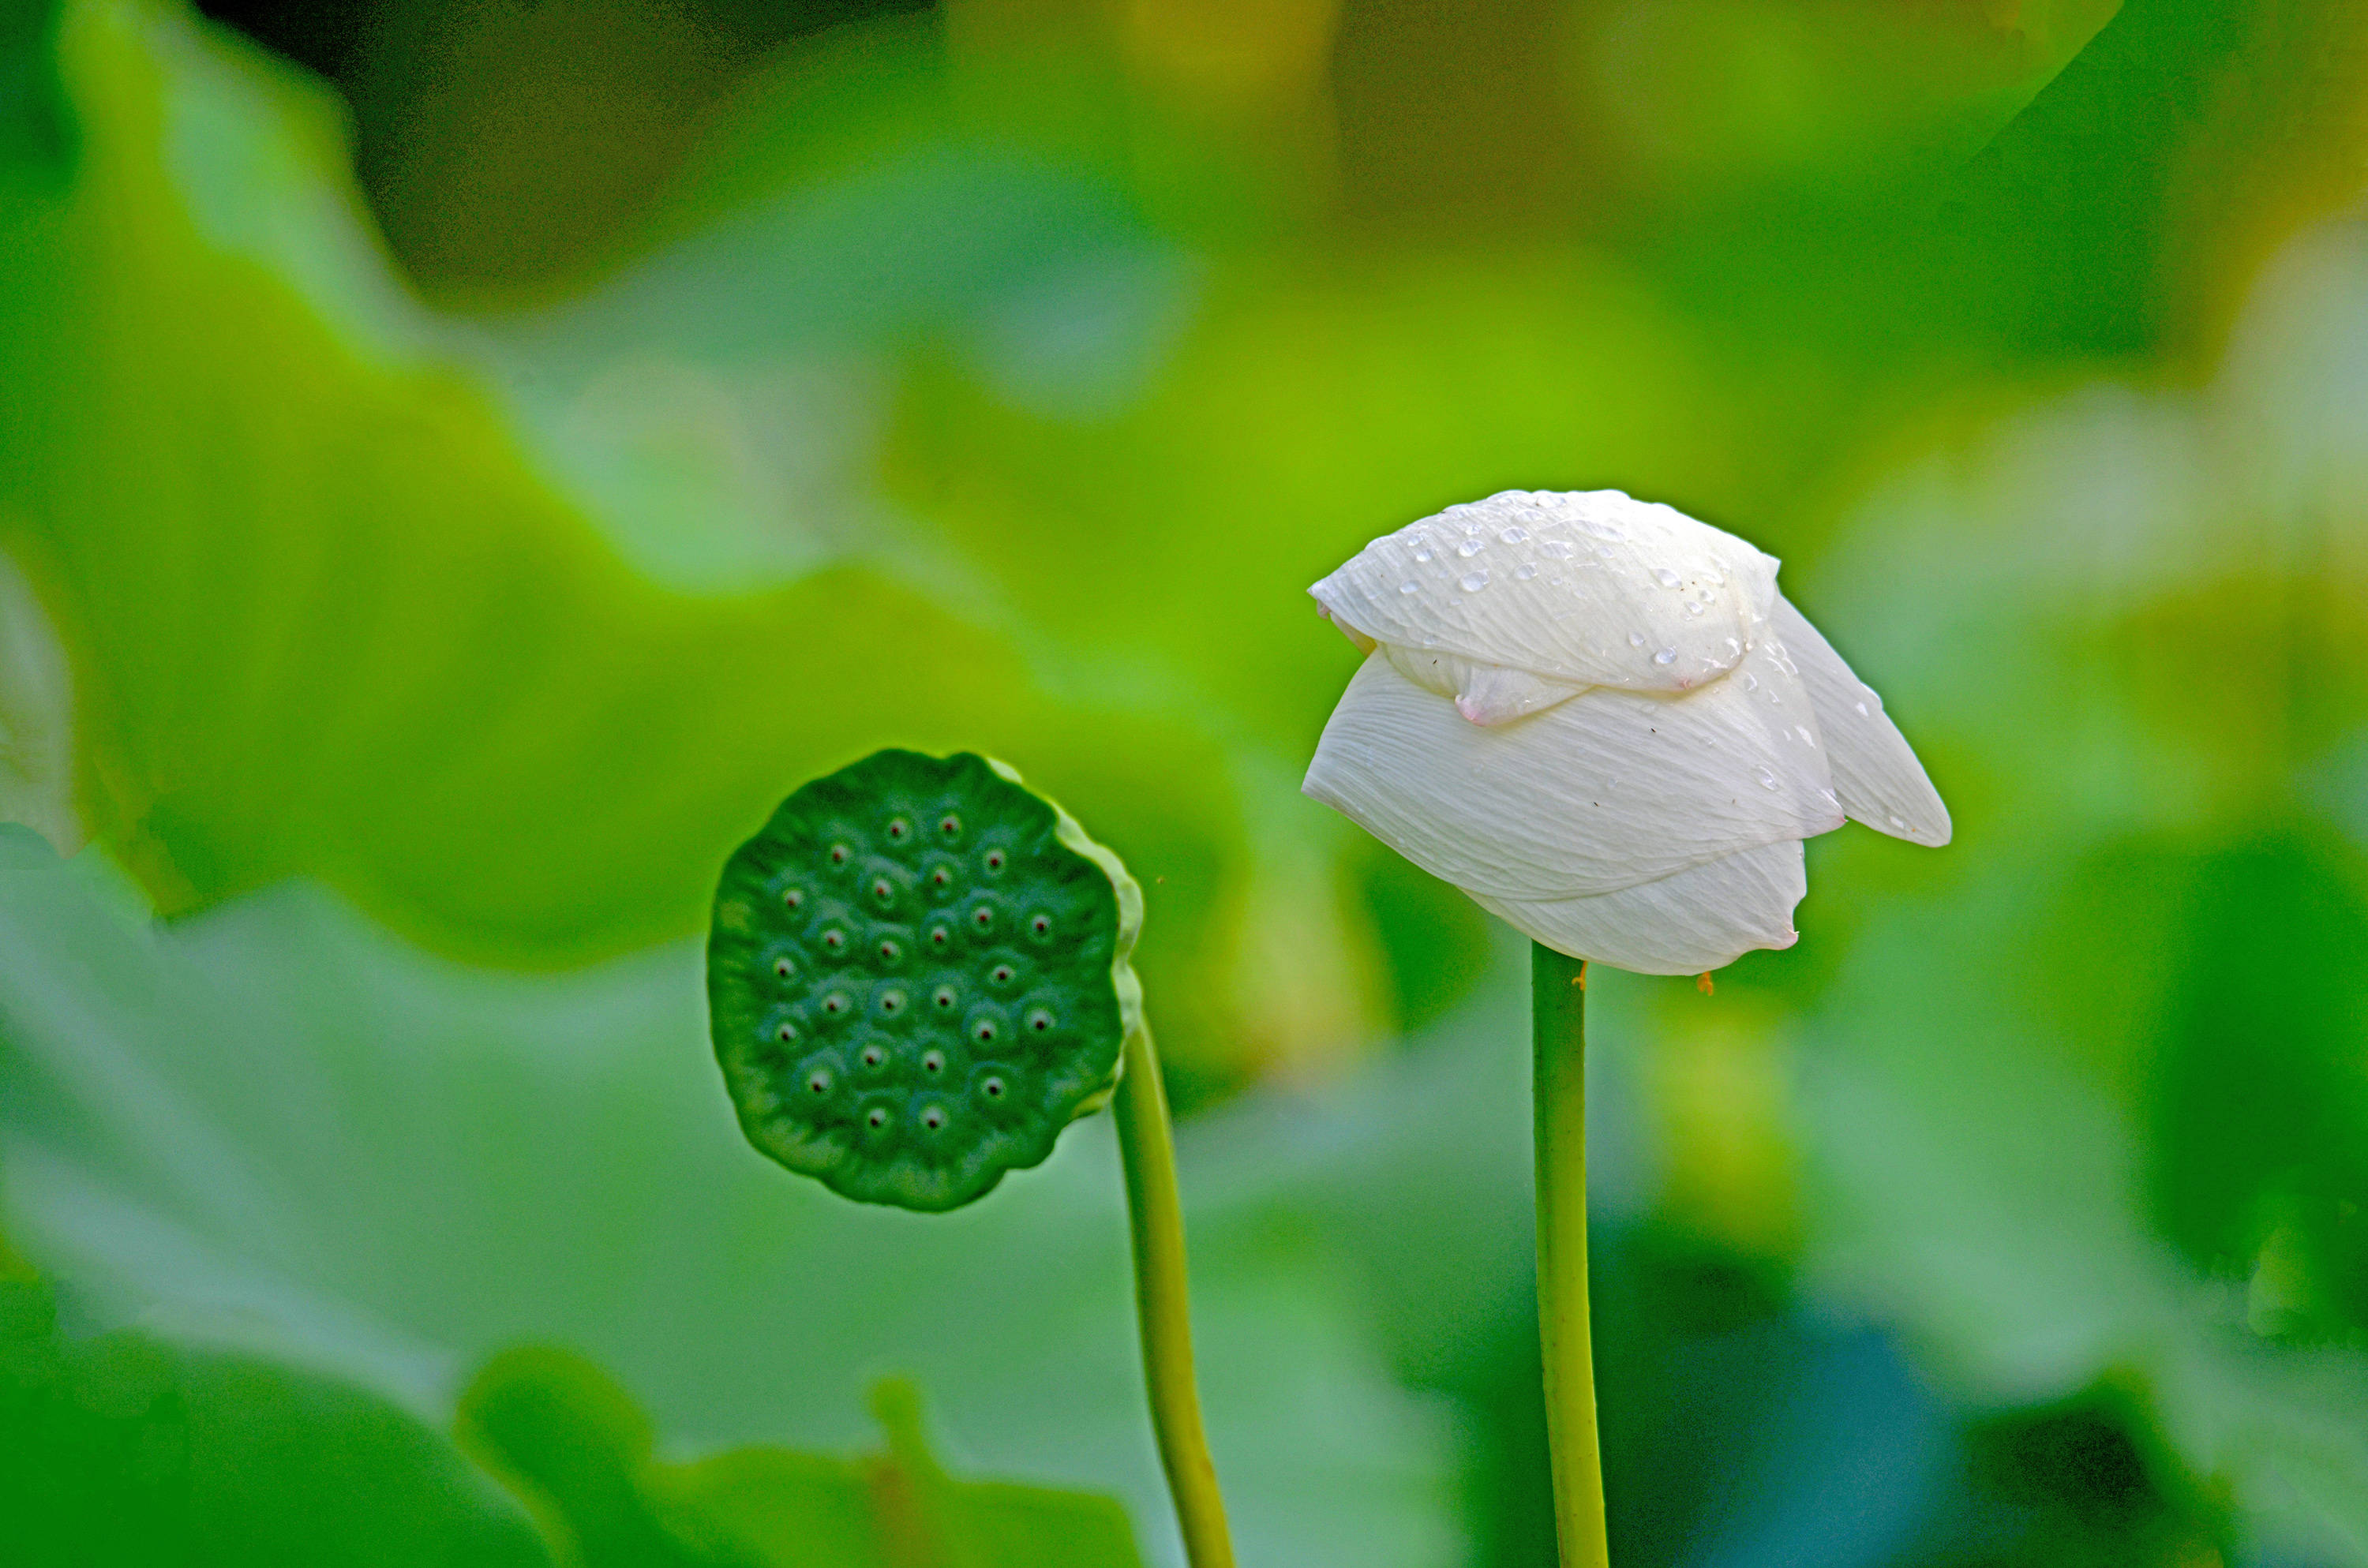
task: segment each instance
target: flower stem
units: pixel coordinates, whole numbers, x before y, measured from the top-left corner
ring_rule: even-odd
[[[1590,1339],[1588,1278],[1584,1053],[1585,963],[1533,943],[1532,968],[1533,1097],[1539,1298],[1543,1381],[1560,1556],[1565,1568],[1609,1568]]]
[[[1221,1495],[1201,1422],[1190,1343],[1185,1246],[1169,1119],[1154,1043],[1146,1023],[1129,1035],[1114,1108],[1127,1185],[1143,1352],[1152,1419],[1190,1568],[1233,1568],[1234,1557]]]

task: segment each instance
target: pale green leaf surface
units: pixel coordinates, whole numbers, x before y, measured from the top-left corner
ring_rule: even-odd
[[[957,1466],[1119,1493],[1152,1560],[1174,1562],[1174,1532],[1141,1403],[1119,1172],[1105,1118],[1073,1128],[1051,1161],[956,1215],[927,1218],[851,1205],[776,1171],[742,1144],[702,1037],[697,951],[680,944],[567,977],[523,978],[461,969],[406,949],[317,890],[283,887],[168,930],[141,925],[138,898],[91,856],[0,874],[0,1024],[10,1233],[103,1323],[135,1315],[224,1340],[291,1345],[437,1418],[474,1361],[522,1339],[566,1344],[592,1355],[650,1404],[665,1453],[758,1440],[846,1451],[865,1441],[860,1391],[880,1370],[909,1370],[933,1391],[947,1428],[978,1445]],[[1215,1199],[1200,1199],[1188,1140],[1197,1325],[1212,1434],[1247,1563],[1412,1565],[1452,1562],[1444,1433],[1389,1380],[1333,1266],[1272,1228],[1273,1186],[1217,1177]]]

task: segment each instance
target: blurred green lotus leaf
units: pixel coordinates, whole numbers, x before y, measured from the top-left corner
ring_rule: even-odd
[[[812,1183],[786,1181],[738,1136],[705,1038],[700,948],[688,939],[564,977],[461,968],[409,948],[320,888],[288,884],[166,927],[97,850],[63,863],[28,829],[0,826],[0,1143],[8,1233],[101,1327],[139,1320],[334,1369],[413,1410],[442,1418],[472,1368],[508,1346],[561,1343],[594,1358],[647,1403],[665,1453],[762,1442],[848,1452],[867,1440],[863,1395],[877,1369],[909,1369],[995,1472],[1115,1493],[1142,1524],[1149,1560],[1177,1562],[1171,1517],[1141,1399],[1121,1185],[1106,1118],[1076,1128],[1047,1161],[952,1215],[927,1216],[845,1202]],[[1279,1240],[1269,1203],[1289,1141],[1268,1138],[1193,1212],[1196,1329],[1210,1429],[1244,1552],[1318,1568],[1432,1568],[1455,1559],[1448,1433],[1395,1383],[1332,1255]]]
[[[10,1562],[143,1566],[165,1563],[450,1564],[458,1568],[532,1568],[552,1559],[526,1514],[431,1427],[384,1398],[336,1377],[257,1355],[176,1343],[132,1330],[78,1339],[62,1335],[51,1286],[21,1268],[0,1271],[0,1534]]]
[[[59,57],[85,131],[77,176],[64,191],[0,199],[0,354],[15,369],[0,396],[0,540],[28,576],[71,660],[78,705],[76,796],[85,821],[169,911],[198,908],[297,871],[328,880],[396,927],[444,951],[533,968],[579,961],[700,928],[714,869],[791,781],[886,741],[1025,755],[1145,873],[1175,884],[1144,966],[1173,982],[1178,1059],[1190,1076],[1195,1040],[1233,1051],[1270,983],[1238,963],[1272,926],[1300,925],[1308,957],[1284,992],[1320,994],[1342,1040],[1365,1031],[1354,930],[1299,915],[1332,895],[1320,860],[1251,853],[1250,796],[1289,798],[1284,766],[1244,757],[1232,726],[1180,685],[1146,694],[1015,621],[972,561],[872,506],[810,509],[824,531],[757,574],[658,582],[625,519],[667,512],[645,468],[606,473],[575,460],[599,449],[564,355],[588,353],[594,403],[613,334],[579,323],[547,354],[527,324],[505,339],[420,309],[371,242],[323,90],[160,0],[80,0],[64,10]],[[900,228],[978,172],[947,165],[902,196],[853,196],[677,262],[679,289],[622,293],[612,315],[710,298],[719,265],[767,256],[773,293],[895,249]],[[1103,264],[1131,276],[1154,263],[1118,219],[1081,226],[1075,185],[1018,168],[1033,217],[999,241],[980,230],[960,268],[982,299]],[[944,301],[899,304],[888,288],[884,319],[789,331],[848,390],[868,384],[846,358],[942,315]],[[796,529],[802,493],[763,486],[733,527]],[[807,428],[797,399],[759,446]],[[1038,231],[1085,235],[1064,252]],[[905,294],[947,287],[916,272]]]
[[[737,1449],[684,1464],[655,1460],[650,1424],[620,1387],[584,1358],[558,1349],[525,1348],[501,1353],[479,1371],[461,1398],[458,1418],[462,1446],[519,1491],[582,1568],[729,1563],[744,1568],[1022,1568],[1048,1562],[1087,1568],[1134,1568],[1139,1562],[1125,1514],[1110,1498],[999,1483],[956,1481],[943,1471],[922,1438],[917,1395],[909,1384],[889,1381],[875,1387],[871,1404],[889,1433],[888,1452],[852,1461],[765,1447]]]

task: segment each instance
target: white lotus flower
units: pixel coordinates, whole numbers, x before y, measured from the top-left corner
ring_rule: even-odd
[[[1894,836],[1937,846],[1952,836],[1947,810],[1877,697],[1776,588],[1777,562],[1743,540],[1662,505],[1606,492],[1508,492],[1446,511],[1377,540],[1311,589],[1325,613],[1368,654],[1326,727],[1303,788],[1538,941],[1568,954],[1647,973],[1704,972],[1757,948],[1785,948],[1797,939],[1791,914],[1806,889],[1802,841],[1853,818]]]

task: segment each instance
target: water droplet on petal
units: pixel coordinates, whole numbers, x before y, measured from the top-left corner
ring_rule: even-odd
[[[1894,828],[1903,831],[1907,831],[1907,825],[1896,813],[1887,815],[1887,820]]]
[[[1660,665],[1667,665],[1675,662],[1678,653],[1673,646],[1657,651],[1654,655],[1654,663]]]
[[[1680,585],[1682,580],[1675,571],[1663,567],[1653,570],[1656,579],[1665,587],[1675,588]]]
[[[1756,676],[1747,671],[1744,679],[1746,691],[1755,691],[1759,688],[1759,683]]]
[[[1433,552],[1427,548],[1416,550],[1413,554],[1413,559],[1418,562],[1428,562],[1433,559]]]
[[[1538,548],[1540,552],[1554,560],[1568,560],[1575,554],[1575,547],[1566,540],[1550,539],[1541,541]]]
[[[1468,537],[1458,543],[1457,550],[1460,556],[1469,558],[1478,553],[1484,547],[1484,542],[1475,537]]]
[[[1537,575],[1538,568],[1534,563],[1523,563],[1515,571],[1515,575],[1518,580],[1526,581],[1531,580]]]
[[[1631,631],[1628,635],[1628,642],[1631,646],[1640,648],[1644,646],[1645,640],[1641,633]]]
[[[1765,789],[1773,791],[1779,788],[1777,778],[1771,770],[1763,765],[1755,769],[1755,775],[1759,783]]]
[[[1526,528],[1516,525],[1508,527],[1500,530],[1499,537],[1501,541],[1508,543],[1520,543],[1530,537]]]
[[[1417,581],[1410,579],[1401,583],[1399,591],[1405,595],[1410,595],[1419,592],[1420,585]]]
[[[1699,602],[1689,602],[1686,607],[1687,614],[1698,617],[1704,613],[1704,606]]]
[[[1862,700],[1855,704],[1856,711],[1861,716],[1870,716],[1868,705]]]
[[[1484,587],[1488,583],[1488,574],[1484,569],[1465,574],[1460,580],[1461,586],[1467,592],[1474,592]]]

